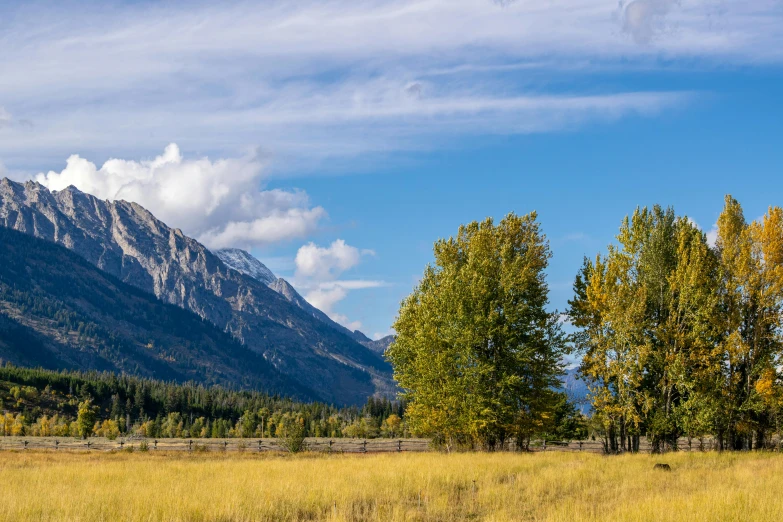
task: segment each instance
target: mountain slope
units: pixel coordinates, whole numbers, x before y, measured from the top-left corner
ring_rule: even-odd
[[[121,201],[103,201],[70,187],[54,193],[34,181],[21,184],[3,178],[0,182],[0,225],[60,244],[75,252],[102,270],[167,302],[191,311],[229,333],[270,362],[279,370],[329,401],[356,404],[363,403],[367,396],[392,390],[391,368],[385,361],[346,335],[326,325],[291,303],[261,282],[230,268],[197,241],[182,234],[179,229],[171,229],[138,204]]]
[[[256,258],[245,250],[233,248],[225,248],[212,252],[219,258],[229,267],[253,278],[263,283],[268,286],[272,285],[277,279],[273,272]]]
[[[563,388],[571,401],[575,403],[577,407],[582,413],[586,413],[590,411],[590,402],[588,396],[589,391],[586,382],[579,377],[578,368],[569,368],[561,378],[563,384]]]
[[[360,331],[353,331],[334,321],[326,314],[312,305],[298,293],[290,283],[282,278],[278,278],[260,261],[248,252],[240,249],[221,249],[214,252],[228,267],[254,278],[263,283],[284,297],[290,302],[320,321],[351,338],[355,341],[367,347],[373,342]]]
[[[389,335],[377,340],[371,340],[366,343],[362,343],[366,346],[371,350],[379,354],[384,354],[389,345],[394,341],[395,337],[394,335]]]
[[[116,279],[65,248],[6,228],[0,228],[0,357],[15,364],[53,369],[107,370],[182,382],[189,381],[273,392],[309,399],[317,398],[316,394],[282,375],[266,360],[201,318],[181,308],[163,303],[151,295]]]

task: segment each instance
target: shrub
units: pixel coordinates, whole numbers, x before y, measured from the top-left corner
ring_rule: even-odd
[[[305,428],[303,419],[298,419],[294,420],[291,420],[282,427],[282,436],[278,437],[278,444],[290,453],[298,453],[306,450],[307,446],[305,442]]]

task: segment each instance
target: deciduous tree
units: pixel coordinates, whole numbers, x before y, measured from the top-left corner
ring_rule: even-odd
[[[407,401],[406,420],[414,433],[431,436],[448,448],[461,444],[495,449],[514,436],[524,445],[534,433],[542,431],[552,414],[563,355],[567,347],[556,313],[547,310],[548,290],[545,278],[550,252],[547,240],[541,232],[534,212],[524,216],[509,214],[495,226],[492,219],[461,226],[456,237],[437,241],[434,246],[435,262],[426,268],[422,280],[403,302],[394,328],[398,334],[387,353]]]

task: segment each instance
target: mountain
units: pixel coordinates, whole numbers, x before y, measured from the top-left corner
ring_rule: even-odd
[[[276,282],[277,278],[270,269],[245,250],[233,248],[224,248],[214,252],[227,266],[253,278],[269,286]]]
[[[16,183],[7,179],[0,180],[0,225],[65,246],[105,272],[166,302],[190,311],[228,333],[269,362],[279,371],[329,401],[341,404],[361,404],[368,396],[394,393],[389,363],[347,335],[323,323],[256,279],[228,267],[215,255],[197,241],[184,235],[179,229],[171,229],[138,204],[122,201],[104,201],[71,187],[52,192],[36,182]]]
[[[580,378],[578,372],[578,368],[569,368],[561,378],[563,384],[563,388],[571,401],[575,403],[577,407],[582,413],[586,413],[590,411],[588,396],[589,391],[586,382]]]
[[[41,367],[51,369],[106,370],[177,382],[195,381],[209,385],[216,384],[231,388],[255,389],[313,400],[319,396],[281,374],[259,354],[253,352],[224,332],[190,312],[160,301],[152,295],[122,282],[63,247],[5,228],[0,228],[0,358],[18,365]]]
[[[395,337],[394,335],[389,335],[377,340],[370,340],[366,343],[361,343],[366,346],[371,350],[379,354],[384,354],[389,345],[394,341]]]
[[[352,331],[329,318],[327,314],[312,305],[298,293],[290,283],[282,278],[278,278],[260,261],[248,252],[240,249],[221,249],[214,252],[226,265],[265,284],[292,303],[313,317],[336,330],[350,337],[355,341],[369,348],[368,343],[374,342],[358,330]]]

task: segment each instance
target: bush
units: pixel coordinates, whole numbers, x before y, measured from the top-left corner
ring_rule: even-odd
[[[305,427],[302,419],[297,419],[289,422],[282,427],[282,436],[278,438],[278,444],[290,453],[298,453],[306,450],[307,446],[305,442]]]

